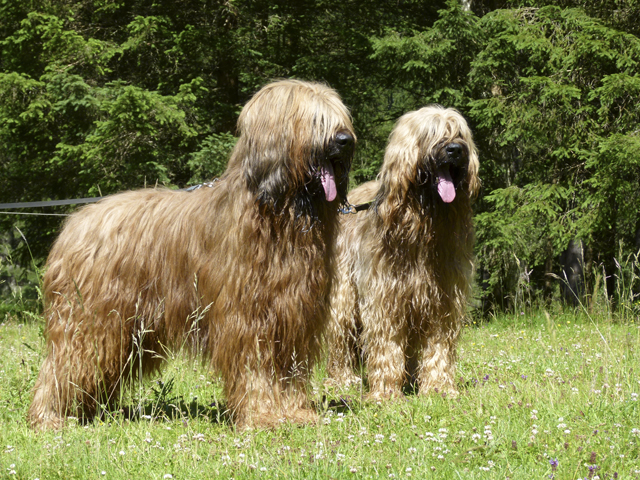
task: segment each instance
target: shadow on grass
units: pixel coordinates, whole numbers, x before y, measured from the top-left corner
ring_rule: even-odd
[[[322,399],[322,403],[314,403],[313,406],[320,415],[325,414],[329,411],[333,411],[335,413],[355,413],[360,410],[361,406],[360,398],[352,395],[341,395],[337,398],[329,398],[325,395]]]
[[[124,422],[174,422],[181,421],[186,425],[188,421],[197,420],[203,420],[213,424],[233,426],[233,422],[225,404],[214,402],[210,404],[195,401],[187,402],[181,398],[177,398],[170,403],[158,404],[152,401],[146,401],[142,404],[126,405],[119,407],[103,407],[93,416],[87,415],[76,419],[79,425],[90,426],[95,422],[115,423]]]
[[[391,401],[387,399],[379,401],[367,399],[367,394],[369,390],[367,380],[365,375],[362,386],[362,391],[352,394],[336,393],[323,396],[322,401],[313,405],[320,415],[330,411],[337,413],[351,413],[356,414],[368,405],[373,405],[379,402],[385,403]],[[408,401],[419,397],[419,387],[416,381],[405,383],[402,388],[402,395],[395,400]],[[478,382],[476,379],[466,380],[460,378],[457,387],[460,394],[477,387]],[[439,396],[446,398],[450,396],[445,392],[440,392],[435,388],[430,394]]]
[[[171,403],[159,404],[152,401],[146,401],[142,404],[126,405],[116,408],[103,408],[93,417],[88,416],[78,419],[79,425],[88,426],[96,421],[109,422],[118,422],[122,421],[133,422],[149,421],[160,422],[173,422],[180,421],[185,422],[198,419],[207,421],[212,424],[227,425],[234,425],[225,404],[216,402],[209,404],[196,401],[187,402],[180,398],[175,398]]]
[[[170,400],[166,403],[159,404],[152,401],[147,401],[142,404],[125,406],[113,413],[108,413],[108,415],[120,415],[125,419],[130,421],[151,420],[184,421],[189,420],[200,419],[205,420],[213,424],[223,424],[232,425],[231,416],[225,404],[220,402],[207,403],[196,401],[186,402],[181,396]]]
[[[157,387],[152,387],[150,395],[146,398],[129,400],[129,402],[115,401],[99,407],[97,413],[92,416],[88,415],[77,420],[82,425],[89,425],[95,421],[126,421],[130,422],[149,421],[181,421],[185,422],[197,419],[207,421],[212,424],[233,425],[230,412],[226,407],[226,403],[214,401],[210,403],[195,398],[190,401],[186,401],[183,395],[172,395],[175,380],[172,378],[166,382],[160,381],[156,382]]]

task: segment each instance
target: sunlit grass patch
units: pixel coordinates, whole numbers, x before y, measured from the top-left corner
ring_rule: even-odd
[[[222,387],[215,373],[182,355],[170,356],[162,374],[124,392],[120,407],[85,425],[72,419],[62,432],[33,433],[25,421],[30,392],[42,359],[43,346],[39,326],[10,321],[0,325],[0,418],[4,424],[0,436],[0,477],[5,478],[348,478],[527,478],[584,479],[640,478],[640,386],[639,365],[640,331],[637,325],[593,320],[576,314],[536,314],[501,316],[481,324],[465,327],[460,345],[457,377],[460,394],[456,399],[437,393],[425,397],[410,395],[392,402],[364,403],[362,384],[342,390],[325,386],[323,368],[318,369],[310,387],[311,397],[322,415],[318,426],[302,428],[285,423],[275,430],[237,432],[225,416]]]

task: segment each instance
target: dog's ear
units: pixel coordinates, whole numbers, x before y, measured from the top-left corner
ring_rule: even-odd
[[[388,145],[385,151],[384,160],[378,179],[385,187],[388,192],[403,197],[408,191],[412,183],[416,176],[419,166],[421,153],[420,148],[414,138],[406,138],[397,129],[392,134]]]
[[[470,145],[469,159],[469,163],[467,173],[467,179],[469,186],[469,195],[472,200],[477,197],[480,191],[481,187],[481,181],[478,175],[479,173],[479,158],[477,150],[474,144]]]
[[[244,166],[243,170],[245,182],[249,191],[255,194],[260,204],[275,206],[289,194],[291,185],[283,162],[257,155],[251,157],[244,158]],[[259,156],[262,158],[255,158]]]

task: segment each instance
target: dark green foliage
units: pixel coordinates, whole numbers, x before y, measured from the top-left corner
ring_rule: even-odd
[[[517,258],[545,275],[555,270],[554,261],[574,237],[584,239],[601,262],[611,262],[621,242],[628,249],[639,248],[634,245],[640,211],[637,122],[640,117],[637,102],[640,44],[636,37],[612,29],[588,16],[580,9],[545,8],[498,11],[481,18],[488,41],[475,60],[469,78],[474,92],[470,114],[476,122],[483,155],[483,179],[488,193],[481,207],[484,211],[478,215],[480,261],[483,269],[490,272],[492,285],[503,279],[501,273],[514,265]]]
[[[407,108],[418,108],[428,102],[461,107],[468,103],[468,76],[471,64],[481,45],[483,33],[478,18],[471,13],[463,10],[460,2],[456,0],[449,0],[445,9],[439,11],[439,17],[432,27],[424,29],[408,36],[402,32],[388,30],[383,38],[374,38],[372,42],[374,50],[373,58],[378,61],[386,76],[387,87],[407,95],[398,95],[402,100],[396,104],[397,110],[392,112],[394,117],[401,115]]]

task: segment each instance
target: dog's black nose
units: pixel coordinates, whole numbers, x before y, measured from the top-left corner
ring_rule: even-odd
[[[461,145],[457,143],[449,143],[445,148],[445,150],[448,156],[449,160],[453,161],[457,161],[461,158],[463,149]]]
[[[336,142],[339,147],[344,148],[353,145],[354,141],[354,137],[350,134],[346,132],[339,132],[336,136]]]

